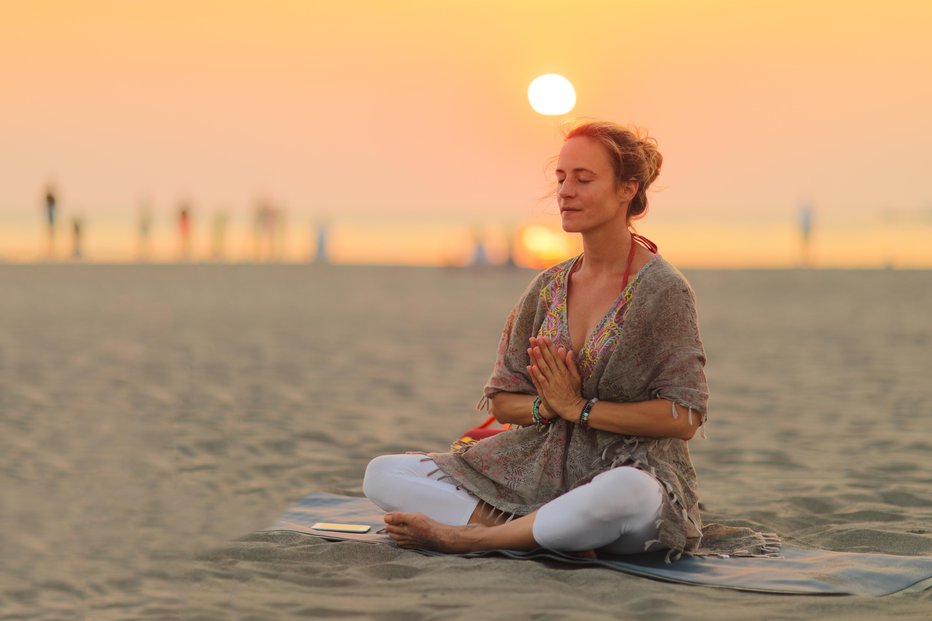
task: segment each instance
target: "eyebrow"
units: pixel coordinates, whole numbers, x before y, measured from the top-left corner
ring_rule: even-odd
[[[572,168],[572,172],[586,172],[594,175],[598,174],[594,171],[583,167]],[[562,168],[558,168],[554,171],[557,172],[565,172]]]

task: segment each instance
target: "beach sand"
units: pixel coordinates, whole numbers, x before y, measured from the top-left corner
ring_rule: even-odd
[[[528,271],[369,267],[189,265],[163,266],[5,265],[0,274],[0,619],[497,619],[927,619],[932,609],[932,591],[880,598],[766,595],[668,584],[605,570],[499,558],[430,557],[384,545],[333,543],[295,533],[257,533],[291,503],[312,490],[360,496],[363,471],[372,455],[410,450],[438,450],[484,417],[473,409],[491,368],[504,317],[533,275]],[[932,369],[932,271],[687,271],[698,296],[712,395],[707,439],[690,443],[708,519],[778,531],[791,544],[835,550],[932,556],[932,435],[929,374]]]

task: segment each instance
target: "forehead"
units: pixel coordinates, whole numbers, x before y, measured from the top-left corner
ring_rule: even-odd
[[[579,168],[583,168],[597,172],[611,171],[612,165],[605,148],[597,141],[586,136],[576,136],[566,141],[560,151],[557,162],[557,170],[568,171]]]

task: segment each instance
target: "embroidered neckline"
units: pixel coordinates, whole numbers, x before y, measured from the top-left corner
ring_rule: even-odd
[[[654,254],[638,271],[612,303],[599,321],[585,337],[580,350],[575,352],[578,361],[584,351],[590,351],[593,338],[604,328],[610,317],[614,317],[620,308],[630,302],[635,287],[644,272],[660,258],[660,254]],[[571,347],[572,342],[568,319],[568,297],[570,282],[570,277],[583,255],[581,254],[574,258],[562,275],[563,285],[561,294],[563,298],[562,303],[558,305],[561,311],[562,328]]]

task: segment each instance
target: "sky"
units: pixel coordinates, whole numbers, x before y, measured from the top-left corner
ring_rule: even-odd
[[[326,223],[329,257],[340,263],[458,264],[468,261],[476,239],[483,238],[494,261],[502,259],[508,240],[516,238],[520,261],[532,265],[578,249],[578,241],[561,239],[548,166],[562,144],[560,125],[568,116],[604,119],[644,126],[659,142],[665,165],[652,191],[650,213],[636,228],[656,241],[665,257],[684,267],[787,267],[803,261],[799,220],[804,205],[812,209],[810,264],[822,267],[932,267],[932,79],[932,1],[673,0],[584,2],[469,1],[161,0],[0,0],[0,261],[37,261],[48,255],[42,198],[49,183],[56,189],[60,215],[53,256],[68,259],[73,221],[82,223],[82,254],[87,260],[124,261],[138,257],[141,212],[151,216],[147,257],[174,261],[182,251],[177,236],[177,213],[183,204],[191,210],[192,259],[250,260],[271,254],[293,262],[313,257],[318,229]],[[576,86],[577,106],[565,117],[537,115],[528,104],[527,86],[543,73],[560,73]],[[273,205],[284,223],[271,251],[255,239],[256,205]],[[527,246],[551,231],[550,251]]]

